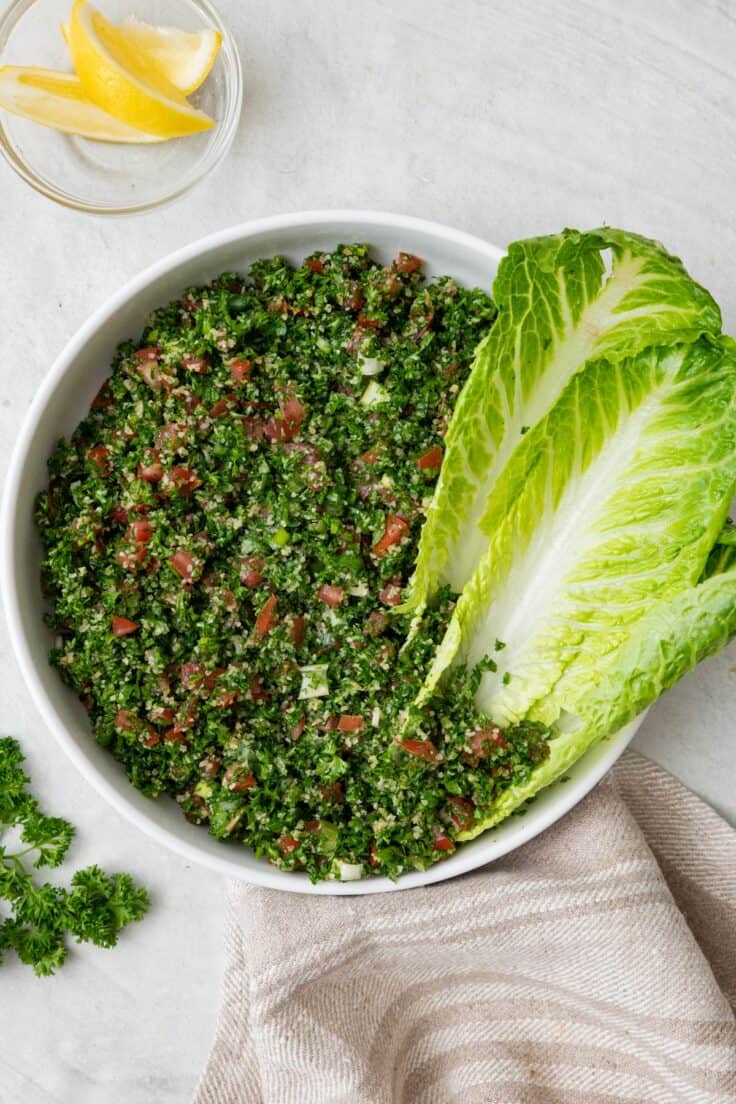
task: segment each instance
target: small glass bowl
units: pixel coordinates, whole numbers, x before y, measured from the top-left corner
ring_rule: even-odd
[[[189,100],[217,120],[214,128],[199,134],[148,145],[131,145],[94,141],[52,130],[0,109],[0,149],[12,168],[37,191],[65,206],[96,214],[122,214],[154,208],[181,196],[214,169],[226,155],[236,134],[242,103],[242,75],[239,57],[230,33],[207,0],[103,0],[94,2],[108,19],[117,22],[131,16],[155,25],[174,26],[190,32],[210,27],[219,31],[223,40],[215,65],[200,89]],[[33,65],[72,71],[71,61],[59,25],[69,19],[73,0],[14,0],[0,18],[0,65]]]

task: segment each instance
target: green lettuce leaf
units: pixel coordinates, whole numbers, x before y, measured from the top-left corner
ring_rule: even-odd
[[[491,330],[477,350],[472,372],[457,402],[446,436],[444,463],[422,532],[416,566],[404,612],[420,610],[440,583],[448,583],[458,592],[465,585],[486,549],[493,530],[487,507],[488,497],[525,432],[546,415],[572,377],[590,359],[604,356],[613,364],[650,346],[693,341],[704,333],[719,334],[721,325],[720,311],[708,292],[691,280],[679,260],[667,254],[659,244],[633,234],[608,228],[585,233],[569,230],[554,236],[525,240],[512,245],[500,266],[492,291],[500,312]]]
[[[504,819],[524,802],[565,773],[574,762],[599,740],[618,731],[638,716],[664,692],[701,661],[719,650],[736,634],[736,565],[686,589],[671,599],[654,605],[638,623],[623,645],[599,665],[590,681],[558,722],[558,733],[550,744],[550,757],[536,768],[524,783],[504,791],[483,820],[458,838],[469,839]]]
[[[715,544],[710,553],[701,577],[703,580],[728,570],[736,563],[736,526],[732,520],[728,519]]]
[[[486,514],[492,521],[492,535],[470,581],[465,586],[420,698],[426,699],[449,664],[458,659],[474,664],[490,653],[498,668],[483,674],[476,700],[479,708],[503,726],[529,717],[552,725],[583,689],[591,687],[601,660],[624,643],[639,620],[656,604],[697,583],[725,519],[736,485],[736,342],[703,338],[693,344],[654,348],[620,362],[592,361],[570,381],[552,410],[525,436],[488,500]]]

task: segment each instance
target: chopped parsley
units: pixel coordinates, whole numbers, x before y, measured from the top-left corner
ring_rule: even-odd
[[[351,245],[311,256],[298,268],[279,256],[257,262],[246,279],[229,272],[153,313],[140,339],[120,346],[109,378],[69,442],[61,441],[49,464],[49,487],[38,500],[37,520],[46,549],[42,576],[58,641],[50,660],[87,706],[94,734],[123,764],[133,784],[149,795],[172,794],[187,817],[222,838],[237,839],[282,868],[306,870],[314,880],[338,875],[343,866],[395,877],[408,868],[425,867],[453,850],[457,834],[473,825],[503,787],[523,780],[547,751],[547,732],[529,723],[502,732],[477,713],[473,698],[483,666],[456,670],[423,711],[413,704],[455,603],[450,591],[442,592],[406,648],[407,618],[394,612],[412,572],[420,527],[442,463],[443,436],[457,395],[468,375],[475,347],[494,319],[495,307],[484,291],[463,289],[446,276],[426,285],[418,258],[402,253],[386,268],[373,261],[365,245]]]

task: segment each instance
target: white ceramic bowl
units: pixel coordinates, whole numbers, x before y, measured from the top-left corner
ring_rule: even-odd
[[[258,220],[205,238],[162,260],[128,283],[88,320],[56,360],[32,404],[15,449],[7,482],[0,529],[3,591],[11,638],[27,686],[46,724],[83,775],[120,812],[149,835],[183,855],[230,876],[277,889],[320,894],[363,894],[410,888],[450,878],[493,861],[537,835],[575,805],[611,767],[634,734],[636,723],[595,747],[569,771],[569,780],[542,793],[522,817],[515,817],[473,841],[462,845],[450,858],[423,872],[406,873],[396,884],[378,876],[360,882],[311,884],[305,874],[282,872],[256,857],[242,845],[217,841],[203,828],[188,824],[173,800],[150,800],[134,789],[113,757],[94,742],[84,708],[47,662],[52,636],[43,623],[43,602],[39,585],[40,544],[32,518],[35,495],[46,485],[46,461],[60,436],[69,434],[85,414],[105,376],[118,341],[138,335],[150,310],[178,296],[184,286],[207,281],[226,269],[245,271],[258,258],[279,253],[298,261],[313,251],[355,241],[367,241],[377,257],[387,263],[400,249],[425,258],[428,275],[450,274],[466,285],[490,287],[503,251],[479,239],[436,224],[397,215],[348,211],[303,213]]]

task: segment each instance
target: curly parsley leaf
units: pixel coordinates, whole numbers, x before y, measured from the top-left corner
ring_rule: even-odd
[[[33,866],[38,867],[44,866],[56,867],[63,861],[75,832],[72,825],[60,818],[46,816],[36,811],[28,815],[24,822],[21,837],[22,841],[39,852]]]
[[[49,976],[66,961],[68,936],[106,948],[114,946],[121,931],[126,925],[143,917],[149,906],[148,893],[127,874],[107,874],[96,865],[77,871],[66,888],[46,883],[37,885],[29,868],[56,867],[64,860],[74,835],[74,827],[62,818],[46,816],[39,810],[37,801],[25,789],[30,780],[22,768],[23,756],[18,742],[10,737],[0,737],[0,836],[12,828],[21,848],[13,852],[6,846],[0,846],[0,901],[6,902],[11,914],[0,920],[0,965],[6,951],[14,951],[21,962],[31,966],[38,976]]]

